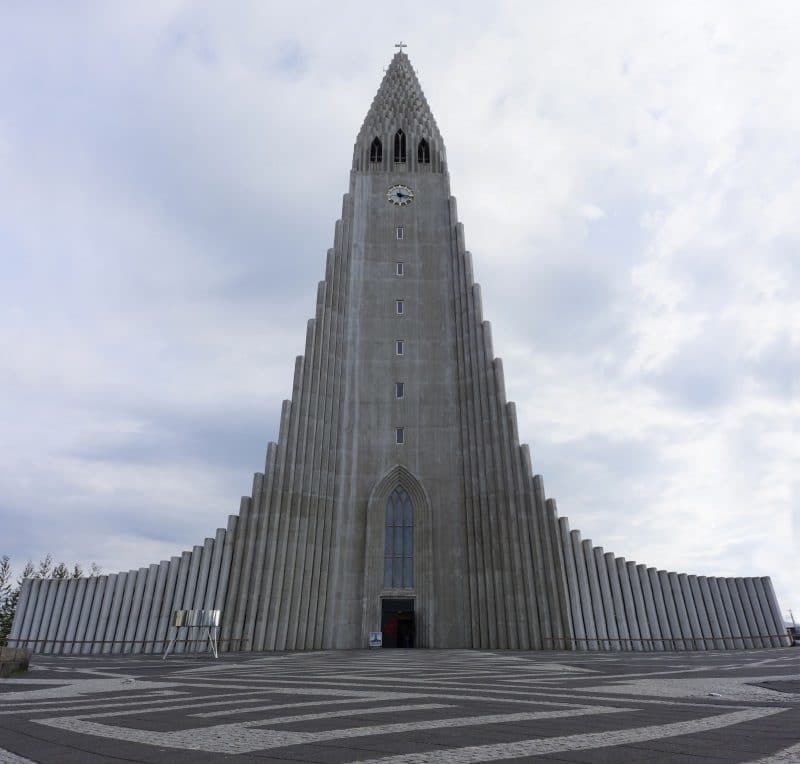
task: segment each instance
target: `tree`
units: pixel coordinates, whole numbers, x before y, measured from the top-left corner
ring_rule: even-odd
[[[11,582],[11,568],[10,559],[6,554],[0,560],[0,646],[6,645],[8,635],[10,631],[14,616],[19,595],[19,587],[12,589]]]
[[[39,563],[38,568],[29,560],[24,567],[22,573],[15,586],[12,586],[12,578],[11,561],[8,555],[0,556],[0,646],[6,645],[12,626],[24,578],[52,578],[57,579],[70,578],[80,578],[83,574],[83,569],[79,563],[74,564],[71,572],[65,563],[61,562],[54,566],[52,555],[48,554]],[[96,563],[91,562],[89,577],[95,577],[101,574],[101,568]]]

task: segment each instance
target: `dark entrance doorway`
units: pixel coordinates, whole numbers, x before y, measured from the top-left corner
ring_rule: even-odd
[[[414,599],[382,599],[382,616],[383,648],[414,648],[415,638]]]

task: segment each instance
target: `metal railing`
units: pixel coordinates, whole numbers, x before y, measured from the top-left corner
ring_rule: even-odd
[[[41,654],[44,650],[37,650],[36,645],[43,645],[45,650],[51,644],[54,650],[47,654],[65,655],[63,654],[89,655],[92,651],[73,651],[73,647],[79,645],[102,646],[111,645],[111,650],[95,654],[111,654],[115,645],[129,645],[133,647],[115,654],[162,654],[171,640],[165,638],[157,640],[78,640],[72,639],[62,640],[17,638],[8,640],[9,646],[32,649],[36,652]],[[244,646],[248,641],[248,637],[221,637],[219,641],[227,643],[228,651],[234,651],[230,644],[236,644],[238,650],[242,650]],[[197,644],[206,640],[196,637],[194,638],[176,639],[175,644],[191,645],[196,648]],[[153,649],[148,653],[143,653],[146,645],[152,645]],[[65,653],[65,645],[71,646],[69,651]],[[136,645],[141,647],[140,651],[134,649]]]
[[[603,647],[607,646],[611,649],[626,650],[633,650],[635,645],[643,646],[647,645],[654,646],[659,643],[667,649],[676,651],[687,650],[678,646],[691,643],[690,650],[709,649],[705,647],[705,643],[728,642],[734,643],[757,639],[771,639],[776,638],[786,643],[783,645],[788,647],[791,643],[788,633],[782,634],[753,634],[727,637],[717,636],[650,638],[567,637],[543,637],[543,642],[552,644],[551,649],[572,650],[586,649],[589,644],[597,644]]]

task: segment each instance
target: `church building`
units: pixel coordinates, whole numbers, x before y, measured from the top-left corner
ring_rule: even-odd
[[[178,609],[220,609],[222,650],[308,650],[368,647],[370,632],[383,632],[383,646],[430,648],[641,650],[749,649],[789,644],[769,577],[708,578],[660,570],[618,557],[571,530],[533,470],[528,446],[519,442],[515,404],[506,400],[503,364],[493,353],[491,327],[482,314],[481,295],[451,189],[444,141],[403,47],[392,59],[356,139],[349,183],[307,330],[304,353],[295,360],[291,399],[283,402],[278,438],[267,447],[264,471],[255,474],[251,492],[215,536],[171,559],[130,571],[90,578],[24,581],[10,644],[49,654],[160,653],[175,633],[171,615]]]

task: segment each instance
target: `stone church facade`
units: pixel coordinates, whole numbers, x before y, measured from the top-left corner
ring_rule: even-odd
[[[604,552],[558,517],[555,500],[546,498],[542,477],[533,474],[529,449],[519,441],[514,403],[506,401],[502,362],[493,355],[490,323],[483,318],[480,293],[450,187],[444,142],[406,54],[395,54],[356,140],[349,186],[307,332],[304,355],[296,359],[291,400],[284,401],[277,441],[268,445],[264,472],[255,474],[251,493],[222,530],[184,554],[137,570],[79,580],[25,580],[11,636],[13,644],[50,653],[160,652],[174,632],[170,617],[175,609],[221,609],[221,649],[282,650],[366,647],[369,633],[383,630],[386,645],[444,648],[638,650],[750,648],[788,644],[769,578],[716,578],[663,572]]]

